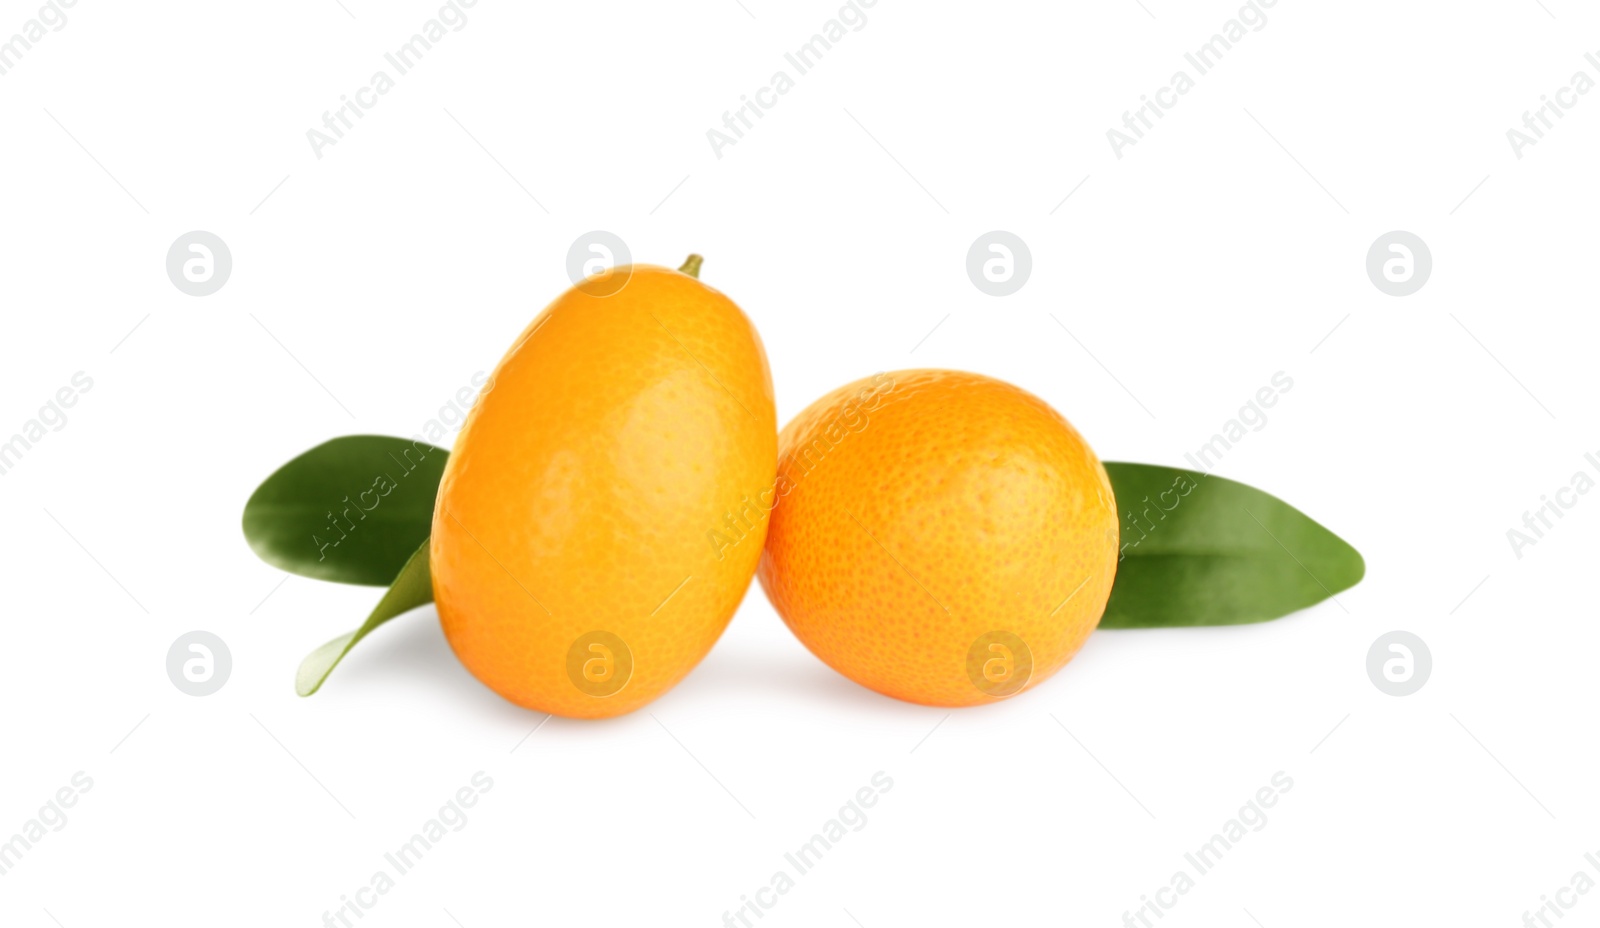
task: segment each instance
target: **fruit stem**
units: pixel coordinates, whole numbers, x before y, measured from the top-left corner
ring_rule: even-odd
[[[690,254],[678,271],[692,277],[698,279],[700,270],[703,263],[703,257],[697,254]]]

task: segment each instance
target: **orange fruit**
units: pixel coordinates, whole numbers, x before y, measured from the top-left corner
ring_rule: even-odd
[[[1112,487],[1098,458],[1071,425],[1045,402],[1015,386],[981,375],[943,370],[910,370],[863,379],[822,396],[780,433],[777,498],[758,575],[776,610],[806,647],[841,674],[873,690],[902,700],[935,706],[964,706],[996,701],[1045,680],[1068,662],[1099,623],[1111,590],[1119,553],[1119,524]]]
[[[430,547],[434,593],[444,632],[458,658],[478,679],[514,704],[569,717],[609,717],[646,705],[682,679],[713,646],[749,587],[764,539],[765,520],[725,546],[707,542],[713,533],[727,533],[723,515],[740,512],[741,499],[773,483],[777,452],[773,391],[765,353],[752,323],[731,300],[688,274],[662,267],[628,266],[601,273],[566,292],[532,321],[496,369],[455,441],[437,496]]]

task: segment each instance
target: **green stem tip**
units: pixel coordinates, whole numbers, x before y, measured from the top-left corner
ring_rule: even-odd
[[[690,254],[679,270],[680,272],[697,279],[704,260],[699,254]]]

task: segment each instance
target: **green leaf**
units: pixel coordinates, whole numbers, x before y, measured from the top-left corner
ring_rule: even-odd
[[[1101,628],[1184,627],[1254,623],[1281,617],[1329,598],[1362,580],[1365,562],[1353,547],[1294,507],[1260,490],[1220,477],[1170,467],[1108,462],[1106,466],[1122,516],[1121,538],[1123,554]]]
[[[296,673],[296,691],[302,698],[314,694],[349,651],[373,630],[393,618],[433,600],[428,539],[424,538],[360,629],[335,638],[314,651],[303,660]]]
[[[291,573],[329,581],[384,586],[392,582],[420,543],[430,535],[435,496],[449,452],[424,442],[388,436],[362,435],[335,438],[289,461],[264,481],[247,502],[243,516],[243,530],[253,550],[266,562]]]

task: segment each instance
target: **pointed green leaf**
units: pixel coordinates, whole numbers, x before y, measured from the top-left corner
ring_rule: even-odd
[[[253,550],[266,562],[291,573],[336,582],[384,586],[394,580],[420,542],[430,535],[435,496],[449,452],[424,442],[388,436],[362,435],[335,438],[289,461],[264,481],[247,502],[243,516],[243,530]]]
[[[347,653],[374,629],[397,616],[433,600],[428,539],[424,538],[366,621],[359,629],[335,638],[317,649],[304,659],[296,673],[296,692],[303,697],[314,694]]]
[[[1100,628],[1176,627],[1242,624],[1276,619],[1331,597],[1361,581],[1365,561],[1353,547],[1294,507],[1264,492],[1224,478],[1176,468],[1138,464],[1106,462],[1121,515],[1122,558]]]

